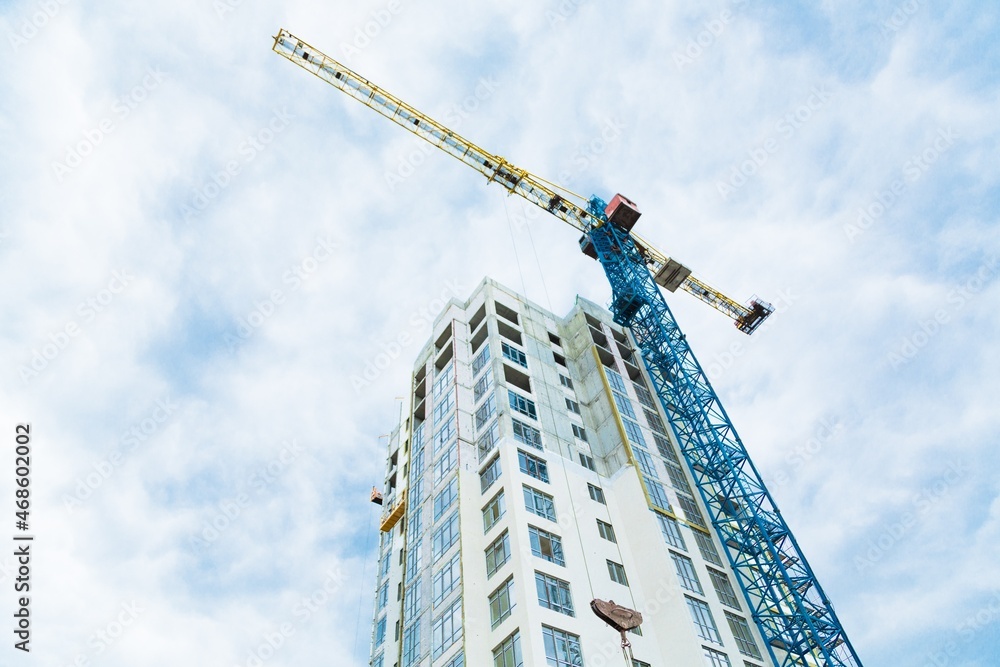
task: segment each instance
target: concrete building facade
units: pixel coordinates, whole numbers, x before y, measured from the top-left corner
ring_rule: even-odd
[[[604,308],[580,298],[562,319],[487,278],[464,303],[453,299],[436,319],[432,336],[414,363],[408,415],[389,438],[371,654],[372,667],[564,667],[586,665],[761,667],[769,659],[719,543],[705,519],[707,515],[628,332],[615,325]],[[634,661],[623,657],[620,635],[593,614],[588,603],[598,597],[642,612],[644,620],[638,633],[629,633]]]

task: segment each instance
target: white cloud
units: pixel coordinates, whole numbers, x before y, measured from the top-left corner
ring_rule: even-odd
[[[30,420],[36,429],[37,654],[46,665],[98,658],[91,638],[135,599],[145,610],[100,657],[101,664],[245,663],[287,619],[295,630],[270,663],[317,662],[323,656],[352,654],[365,665],[375,556],[366,546],[367,490],[382,477],[380,435],[392,429],[413,356],[430,333],[423,311],[457,284],[462,299],[486,274],[564,313],[577,293],[602,304],[609,294],[599,265],[579,255],[574,231],[545,218],[507,228],[526,209],[446,156],[429,155],[393,190],[385,182],[416,149],[412,138],[270,52],[271,36],[284,26],[336,57],[351,43],[350,66],[421,108],[441,117],[474,98],[458,129],[470,139],[548,178],[563,178],[580,194],[625,192],[644,210],[641,232],[726,292],[789,301],[766,330],[747,340],[717,314],[681,294],[669,301],[704,365],[718,364],[716,387],[764,475],[787,474],[772,490],[864,660],[916,664],[955,641],[957,666],[997,649],[994,632],[963,635],[959,626],[997,590],[986,555],[996,552],[995,432],[997,280],[990,276],[959,305],[949,297],[1000,251],[993,225],[997,203],[995,44],[988,40],[991,10],[958,8],[943,16],[922,3],[883,38],[878,29],[899,7],[826,4],[813,14],[789,15],[748,2],[701,5],[548,3],[514,8],[444,2],[431,9],[407,2],[388,20],[385,2],[259,5],[223,2],[92,8],[66,1],[15,49],[9,43],[45,2],[6,4],[1,141],[4,155],[0,246],[3,312],[1,389],[7,426]],[[861,572],[853,561],[909,510],[920,520]],[[970,470],[922,513],[914,503],[956,458]],[[338,603],[324,603],[302,623],[294,610],[339,567]],[[887,360],[941,308],[949,318],[896,368]],[[853,238],[844,232],[898,179],[905,184],[889,206]],[[411,341],[361,390],[353,379],[403,334]],[[293,439],[303,450],[262,489],[253,478]],[[906,164],[951,127],[956,139],[912,178]],[[718,187],[770,140],[775,147],[725,199]],[[133,427],[144,435],[105,479],[99,470]],[[201,553],[190,540],[221,515],[230,522]],[[95,473],[93,494],[71,513],[63,499]],[[117,270],[136,276],[119,292],[103,296]],[[162,399],[179,405],[164,421],[152,416]],[[88,152],[67,172],[52,167],[72,153]],[[79,304],[103,297],[102,311],[88,318]],[[839,425],[831,437],[809,444],[832,418]],[[242,493],[247,503],[231,518],[224,508]],[[702,36],[691,63],[675,60]],[[809,106],[816,87],[829,89],[829,99]],[[20,377],[40,352],[38,377]],[[485,78],[496,90],[475,96]],[[372,20],[370,40],[354,43]],[[287,108],[287,124],[271,124]]]

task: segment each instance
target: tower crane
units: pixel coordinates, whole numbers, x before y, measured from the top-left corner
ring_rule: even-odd
[[[694,277],[688,268],[658,250],[631,230],[641,214],[634,203],[618,193],[608,202],[597,196],[576,204],[571,193],[479,147],[282,28],[274,39],[272,50],[487,177],[582,232],[579,242],[582,252],[599,261],[612,287],[611,309],[615,323],[630,328],[696,485],[775,667],[861,667],[861,663],[834,610],[765,485],[672,314],[660,289],[685,291],[731,317],[740,330],[750,335],[774,311],[770,305],[754,297],[746,307]]]

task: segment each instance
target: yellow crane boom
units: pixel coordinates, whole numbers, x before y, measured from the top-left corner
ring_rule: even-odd
[[[603,220],[572,200],[576,195],[479,147],[387,91],[375,85],[346,66],[282,28],[274,39],[274,51],[429,143],[471,167],[486,177],[548,212],[585,234],[603,224]],[[773,310],[770,305],[755,299],[746,307],[691,275],[691,271],[630,231],[632,237],[649,266],[658,284],[672,292],[679,288],[691,294],[732,318],[741,331],[751,334]],[[585,253],[596,258],[596,254],[583,249]]]

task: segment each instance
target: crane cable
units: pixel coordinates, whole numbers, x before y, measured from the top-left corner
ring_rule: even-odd
[[[548,292],[547,287],[534,240],[531,230],[531,225],[528,219],[523,200],[521,206],[530,243],[535,259],[546,300],[546,304],[549,311],[553,312],[552,303]]]
[[[502,190],[498,190],[503,202],[503,204],[506,215],[513,249],[516,263],[522,286],[522,292],[527,298],[527,292],[525,284],[523,272],[520,264],[518,252],[516,246],[512,223],[506,200]]]

